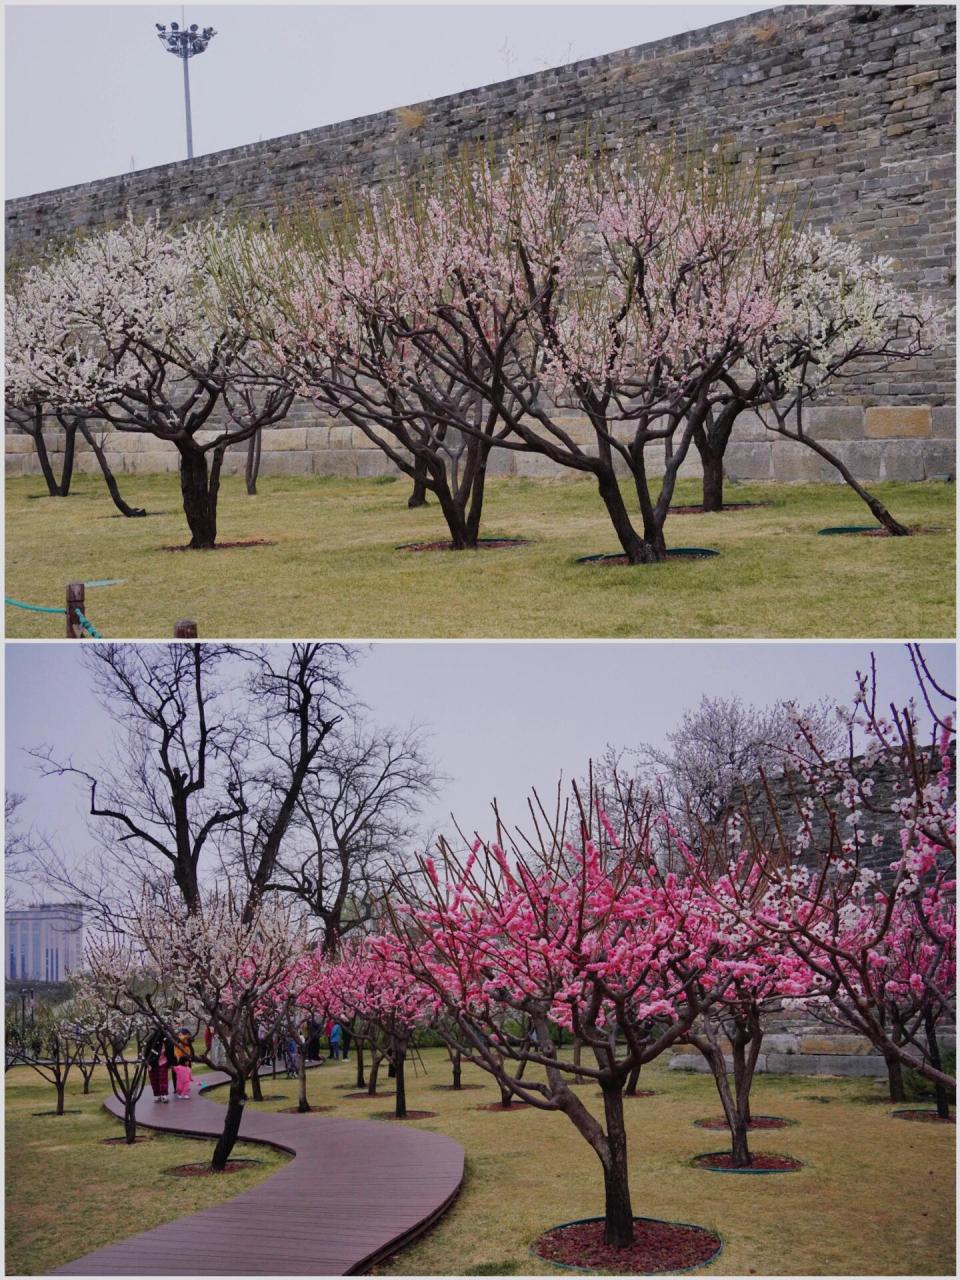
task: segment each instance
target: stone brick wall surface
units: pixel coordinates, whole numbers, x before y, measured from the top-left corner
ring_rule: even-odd
[[[609,141],[689,131],[734,143],[744,157],[757,153],[769,177],[808,203],[811,220],[896,261],[903,284],[952,302],[954,271],[955,163],[955,9],[949,6],[798,5],[785,7],[447,97],[151,169],[6,202],[6,246],[13,257],[26,261],[63,237],[121,220],[128,210],[172,223],[222,211],[271,217],[280,207],[333,197],[337,187],[377,183],[409,166],[440,163],[466,140],[504,140],[521,131],[547,134],[569,148],[579,144],[584,128]],[[949,342],[937,355],[870,378],[852,380],[812,414],[811,425],[867,481],[952,476],[954,466],[953,357]],[[324,421],[309,404],[301,404],[284,425],[268,433],[263,473],[317,472],[365,476],[391,470],[390,464],[353,428]],[[837,476],[808,450],[770,437],[757,422],[739,427],[728,453],[730,474],[743,479],[834,480]],[[121,470],[174,469],[173,449],[127,436],[112,448]],[[542,458],[508,455],[498,468],[516,474],[552,474],[555,468]],[[31,470],[30,454],[13,441],[8,447],[10,474]]]

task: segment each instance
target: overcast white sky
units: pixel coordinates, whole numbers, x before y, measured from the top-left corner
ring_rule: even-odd
[[[496,796],[506,819],[523,823],[527,791],[535,785],[545,798],[554,792],[558,778],[582,775],[590,758],[599,756],[607,744],[632,746],[644,741],[662,742],[685,708],[697,705],[702,695],[738,695],[757,706],[788,697],[806,703],[825,696],[849,703],[857,668],[867,669],[871,647],[878,653],[883,699],[903,704],[914,688],[905,647],[896,644],[760,643],[419,643],[378,643],[366,648],[349,681],[377,723],[405,726],[418,722],[432,731],[432,752],[450,780],[429,818],[431,826],[452,831],[448,817],[452,810],[464,830],[490,831],[489,804]],[[10,644],[6,645],[6,787],[26,795],[25,818],[80,860],[89,845],[84,792],[69,780],[39,778],[24,749],[44,743],[88,766],[114,751],[111,722],[93,696],[80,644]],[[954,686],[953,645],[929,644],[924,648],[934,674],[949,688]]]
[[[182,20],[218,31],[206,52],[190,60],[195,151],[198,155],[409,104],[647,42],[767,8],[772,4],[513,4],[488,1],[478,4],[286,4],[120,5],[5,4],[6,196],[14,197],[180,160],[185,157],[181,65],[157,40],[154,24]]]

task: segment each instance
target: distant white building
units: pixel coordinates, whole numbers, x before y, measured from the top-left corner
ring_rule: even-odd
[[[83,950],[83,909],[75,903],[55,903],[5,910],[5,977],[8,982],[17,981],[58,982],[80,967]]]

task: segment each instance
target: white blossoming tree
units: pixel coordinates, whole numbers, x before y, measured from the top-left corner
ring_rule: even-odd
[[[888,532],[899,537],[910,533],[860,481],[844,460],[808,429],[803,417],[808,406],[827,395],[843,393],[843,379],[873,375],[929,354],[944,342],[945,316],[930,297],[913,296],[897,283],[893,261],[885,257],[866,258],[857,244],[840,240],[830,230],[805,230],[791,242],[784,267],[778,274],[780,286],[776,294],[776,313],[770,324],[755,332],[738,367],[722,371],[710,393],[710,413],[693,434],[704,468],[703,506],[708,510],[721,510],[723,499],[723,456],[739,415],[753,409],[767,429],[785,439],[804,445],[835,468]]]
[[[205,893],[198,908],[190,913],[169,878],[148,892],[130,909],[130,940],[138,966],[152,981],[127,985],[126,998],[155,1025],[170,1029],[167,1009],[176,1008],[178,1018],[211,1028],[223,1051],[216,1065],[231,1078],[223,1130],[211,1158],[213,1171],[223,1172],[238,1135],[246,1099],[246,1084],[258,1067],[261,1035],[270,1038],[286,1021],[289,1003],[295,1003],[307,977],[298,963],[308,950],[307,930],[300,912],[271,898],[260,901],[254,911],[244,910],[242,893],[236,900],[229,886]],[[197,1060],[214,1067],[206,1054],[197,1053]]]
[[[146,434],[170,443],[179,451],[182,499],[194,549],[215,546],[220,475],[226,449],[285,417],[293,395],[274,379],[238,319],[215,306],[209,264],[214,242],[220,253],[228,253],[232,233],[221,227],[198,226],[173,233],[152,220],[139,224],[131,220],[121,227],[93,234],[58,252],[49,263],[30,268],[15,280],[7,306],[7,380],[21,398],[30,387],[32,400],[104,419],[118,431]]]

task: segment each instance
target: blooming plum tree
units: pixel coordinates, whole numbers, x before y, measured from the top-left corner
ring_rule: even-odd
[[[661,876],[643,831],[625,832],[623,843],[592,799],[576,815],[577,836],[568,839],[566,811],[551,823],[537,822],[534,836],[508,842],[476,843],[464,859],[441,842],[441,866],[425,858],[423,886],[419,891],[407,880],[395,888],[405,907],[392,909],[397,938],[387,945],[409,977],[434,991],[442,1015],[434,1025],[466,1058],[488,1072],[520,1099],[543,1110],[563,1111],[594,1150],[603,1168],[605,1196],[605,1240],[622,1248],[634,1240],[622,1093],[631,1071],[675,1046],[714,997],[698,980],[721,950],[714,919],[699,914],[687,888],[672,875]],[[560,1056],[552,1030],[566,1028],[593,1054],[593,1064]],[[595,1118],[570,1083],[595,1080],[603,1096],[604,1125]],[[540,1066],[545,1078],[521,1077],[520,1066]]]
[[[16,279],[6,314],[17,322],[7,352],[7,376],[14,386],[33,387],[32,399],[104,419],[119,431],[148,434],[174,445],[180,455],[181,493],[193,549],[215,546],[219,478],[226,449],[285,416],[293,396],[270,372],[237,318],[218,308],[210,271],[212,243],[224,254],[231,233],[222,227],[200,226],[175,232],[162,229],[155,220],[138,224],[131,219],[124,226],[91,235],[60,251],[48,264],[31,267]],[[224,420],[212,428],[214,409],[224,409]]]

